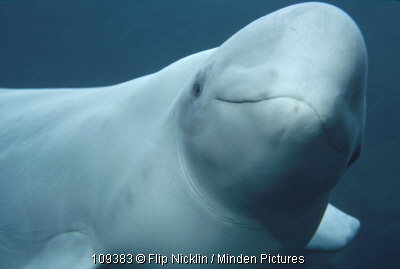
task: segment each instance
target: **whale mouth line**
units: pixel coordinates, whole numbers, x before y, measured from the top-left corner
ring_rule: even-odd
[[[327,137],[329,142],[333,148],[337,150],[340,154],[347,155],[345,151],[344,153],[339,147],[337,147],[324,122],[321,117],[321,116],[316,109],[316,108],[306,101],[300,98],[292,96],[286,95],[280,95],[278,96],[274,96],[262,98],[258,98],[243,100],[239,100],[231,99],[233,100],[226,99],[219,97],[215,97],[215,100],[226,103],[235,105],[246,104],[253,104],[262,102],[274,99],[285,98],[294,100],[302,103],[308,106],[314,112],[320,123],[323,130],[323,131]]]
[[[288,98],[293,99],[297,101],[304,102],[304,100],[291,96],[271,96],[273,97],[259,98],[250,98],[246,100],[239,100],[231,99],[231,100],[218,97],[214,98],[218,101],[235,104],[244,104],[253,103],[257,103],[270,100],[273,99],[284,98]]]

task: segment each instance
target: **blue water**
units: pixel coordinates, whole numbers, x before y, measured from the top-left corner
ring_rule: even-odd
[[[280,8],[300,1],[280,1],[200,0],[196,1],[174,0],[130,1],[126,0],[112,1],[97,0],[83,1],[49,1],[0,1],[0,87],[27,88],[100,86],[112,84],[154,72],[174,61],[187,55],[219,45],[238,30],[255,19]],[[398,268],[400,249],[400,113],[399,105],[400,99],[400,2],[394,1],[326,1],[341,7],[351,15],[360,27],[364,35],[369,53],[368,106],[366,135],[361,157],[351,168],[333,193],[332,200],[335,205],[360,219],[362,223],[361,231],[352,244],[342,252],[331,254],[306,254],[306,264],[301,268]]]

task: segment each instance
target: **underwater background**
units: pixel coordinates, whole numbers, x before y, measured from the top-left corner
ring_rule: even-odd
[[[104,86],[114,84],[154,72],[187,55],[218,46],[236,32],[255,19],[288,5],[305,1],[231,0],[150,0],[144,1],[122,0],[79,0],[68,1],[56,0],[38,0],[34,1],[0,1],[0,88],[56,88]],[[400,1],[325,1],[343,9],[354,19],[361,29],[367,45],[369,60],[369,69],[367,99],[367,126],[361,157],[348,171],[333,193],[332,204],[361,220],[361,229],[354,241],[343,251],[330,254],[306,254],[306,263],[293,268],[348,268],[381,269],[400,268],[400,70]]]

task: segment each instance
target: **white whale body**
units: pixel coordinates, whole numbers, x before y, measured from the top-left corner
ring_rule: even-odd
[[[359,221],[328,204],[330,193],[348,167],[360,154],[365,121],[365,87],[367,64],[366,48],[360,31],[351,18],[338,8],[323,3],[305,3],[287,7],[259,19],[245,27],[217,48],[201,52],[182,59],[156,73],[114,86],[84,89],[0,90],[0,268],[48,269],[53,268],[94,268],[92,257],[94,253],[118,253],[203,254],[258,255],[262,253],[277,253],[305,248],[322,251],[340,250],[353,238],[359,228]],[[152,268],[161,265],[145,263],[142,268]]]

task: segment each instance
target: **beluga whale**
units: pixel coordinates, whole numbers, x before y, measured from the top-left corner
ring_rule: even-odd
[[[223,265],[212,261],[213,255],[251,255],[257,258],[264,254],[285,253],[304,249],[326,252],[341,250],[353,239],[360,226],[359,221],[329,203],[330,194],[347,169],[360,155],[365,124],[367,60],[366,47],[361,33],[355,22],[342,10],[331,5],[315,2],[292,5],[269,14],[249,24],[218,47],[188,56],[155,73],[112,86],[76,89],[0,89],[0,268],[33,269],[96,268],[100,263],[147,268],[160,268],[160,260],[166,260],[165,266],[174,266],[179,256],[188,267],[201,256],[205,267]],[[261,265],[257,263],[248,263],[249,267]]]

